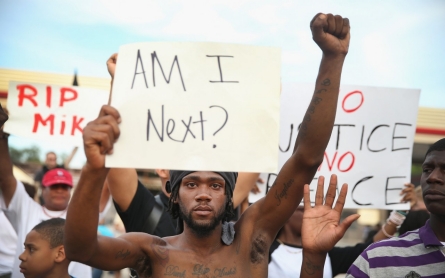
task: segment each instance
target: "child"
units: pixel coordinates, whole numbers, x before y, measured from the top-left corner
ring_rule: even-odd
[[[20,270],[25,277],[43,277],[41,278],[48,277],[73,278],[68,273],[68,268],[70,261],[66,259],[63,243],[65,220],[61,218],[53,218],[42,222],[35,226],[27,235],[24,244],[25,251],[18,257],[21,261]]]

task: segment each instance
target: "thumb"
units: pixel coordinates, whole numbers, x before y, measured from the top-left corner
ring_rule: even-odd
[[[360,216],[359,214],[353,214],[344,219],[340,225],[339,225],[341,237],[343,237],[343,236],[346,231],[351,225],[353,222],[357,220]]]
[[[310,27],[312,32],[313,40],[316,42],[320,41],[325,35],[325,31],[324,30],[327,26],[328,24],[326,15],[321,13],[317,13],[319,14],[315,15],[310,24]]]

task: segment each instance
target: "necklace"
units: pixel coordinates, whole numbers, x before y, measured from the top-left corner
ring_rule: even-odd
[[[293,254],[298,254],[302,252],[302,249],[300,250],[295,251],[289,250],[286,245],[286,243],[285,245],[282,241],[277,238],[276,241],[282,245],[287,252]]]
[[[61,217],[65,212],[66,214],[66,209],[62,211],[62,213],[56,216],[52,216],[48,214],[47,210],[44,205],[43,207],[42,205],[42,209],[45,215],[51,218],[57,218]]]

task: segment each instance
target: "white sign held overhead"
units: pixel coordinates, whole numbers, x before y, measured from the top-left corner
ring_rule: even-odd
[[[82,135],[83,129],[88,122],[93,120],[98,116],[101,106],[107,103],[109,96],[109,92],[95,89],[81,87],[61,86],[46,84],[17,82],[11,81],[9,84],[7,106],[9,113],[9,119],[6,123],[4,128],[6,132],[22,137],[38,140],[44,140],[52,142],[78,146],[82,145]]]
[[[114,153],[106,158],[106,167],[158,168],[184,170],[207,170],[256,172],[261,171],[274,172],[277,167],[278,153],[277,149],[279,129],[279,107],[281,54],[278,48],[212,43],[140,43],[122,46],[119,51],[113,88],[111,105],[119,110],[122,120],[120,125],[121,135],[114,147]]]
[[[348,183],[348,194],[345,208],[354,208],[408,209],[410,204],[401,204],[399,192],[404,188],[404,183],[410,182],[411,174],[411,161],[417,117],[420,90],[355,86],[342,85],[340,89],[336,118],[332,134],[322,162],[310,186],[313,195],[310,199],[314,200],[315,191],[318,177],[323,174],[328,181],[331,174],[338,175],[339,188],[343,183]],[[307,84],[283,84],[281,103],[279,157],[279,169],[290,156],[297,136],[299,127],[310,100],[314,86]],[[273,184],[276,174],[261,174],[266,183],[261,186],[261,194],[250,194],[249,201],[254,202],[263,196]]]

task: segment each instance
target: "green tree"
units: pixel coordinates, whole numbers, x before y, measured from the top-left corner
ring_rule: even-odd
[[[40,158],[40,151],[39,147],[35,146],[31,146],[31,147],[23,149],[17,149],[13,147],[9,148],[10,155],[13,163],[19,163],[34,162],[41,163]]]

